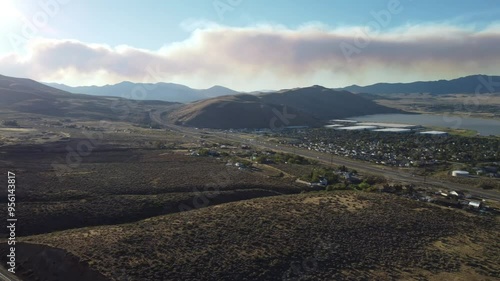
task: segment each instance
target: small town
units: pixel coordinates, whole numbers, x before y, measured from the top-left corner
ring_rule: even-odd
[[[292,129],[269,133],[269,138],[273,139],[279,144],[326,153],[388,166],[399,167],[433,167],[446,166],[446,163],[462,163],[465,168],[469,169],[471,174],[488,177],[499,177],[498,171],[500,166],[497,161],[500,149],[500,141],[495,138],[487,138],[477,139],[475,143],[470,143],[466,138],[450,135],[432,135],[413,133],[409,133],[361,131],[341,131],[322,128],[320,129]],[[477,162],[478,166],[472,165]]]
[[[309,188],[305,190],[328,191],[347,189],[362,190],[381,193],[388,193],[418,201],[431,203],[451,208],[455,208],[479,215],[500,215],[500,209],[489,205],[487,199],[471,195],[468,191],[440,189],[424,185],[402,184],[388,184],[385,179],[378,177],[361,175],[356,171],[342,165],[336,169],[322,168],[318,169],[314,168],[311,174],[296,174],[296,183]],[[201,139],[201,145],[205,147],[200,149],[191,149],[187,155],[198,157],[214,157],[225,162],[227,167],[234,167],[239,170],[250,171],[260,171],[259,164],[275,166],[276,164],[301,166],[305,168],[309,165],[317,165],[318,161],[295,155],[278,153],[270,150],[265,151],[255,150],[247,144],[237,146],[227,143],[211,144]],[[494,166],[488,166],[476,169],[477,175],[486,175],[492,177],[498,177],[498,168]],[[455,170],[450,172],[451,176],[459,178],[468,178],[472,176],[468,171]],[[316,152],[326,152],[316,148]],[[300,143],[297,147],[304,148]],[[499,165],[495,161],[493,165]],[[344,157],[349,155],[339,155]]]

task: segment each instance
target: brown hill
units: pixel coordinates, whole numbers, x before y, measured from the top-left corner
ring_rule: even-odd
[[[50,87],[29,79],[8,77],[6,76],[0,75],[0,106],[12,106],[13,104],[29,100],[51,100],[70,94],[63,91]]]
[[[316,119],[309,115],[292,108],[262,102],[261,97],[247,94],[226,96],[195,102],[182,107],[170,116],[171,120],[180,125],[195,127],[226,129],[233,128],[276,128],[284,126],[307,125],[312,126],[320,123]]]
[[[400,113],[400,111],[395,109],[380,105],[363,97],[347,91],[339,91],[318,86],[311,86],[313,87],[299,88],[269,93],[261,94],[261,100],[266,103],[286,105],[307,113],[318,119],[325,120],[337,118],[342,118],[372,114],[395,113]]]
[[[99,97],[81,94],[74,94],[50,87],[29,79],[9,77],[0,75],[0,110],[5,110],[22,113],[37,114],[49,116],[66,117],[79,117],[89,119],[97,119],[120,120],[139,122],[150,122],[149,117],[149,112],[153,109],[169,109],[174,103],[158,101],[135,101],[114,97]]]
[[[347,192],[314,193],[253,199],[152,218],[130,224],[92,227],[21,238],[21,242],[26,242],[17,254],[23,262],[18,274],[23,277],[38,276],[49,276],[58,272],[57,268],[37,266],[36,260],[25,259],[43,244],[61,250],[59,255],[45,257],[46,264],[55,264],[70,276],[69,269],[75,269],[74,274],[81,274],[84,267],[92,271],[88,275],[97,273],[111,280],[364,280],[498,280],[500,267],[498,263],[499,248],[491,246],[499,244],[498,224],[495,218],[469,216],[457,211],[389,195],[346,191]],[[75,258],[62,260],[57,257],[70,252]],[[0,253],[5,263],[7,247],[1,246]],[[42,278],[38,280],[66,280]]]
[[[222,129],[235,128],[269,128],[287,126],[315,126],[326,120],[334,118],[343,118],[363,115],[385,113],[396,113],[402,111],[380,105],[372,101],[346,91],[337,91],[318,86],[300,88],[256,95],[243,95],[225,96],[187,104],[171,115],[170,120],[178,124],[195,127],[218,128]]]

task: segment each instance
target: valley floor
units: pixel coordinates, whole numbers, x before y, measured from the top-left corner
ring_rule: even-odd
[[[97,121],[50,123],[55,120],[36,120],[26,131],[9,131],[0,147],[2,172],[13,170],[17,176],[16,197],[19,203],[16,209],[18,219],[17,276],[23,280],[96,280],[436,280],[440,278],[460,280],[493,280],[500,279],[499,248],[491,246],[499,244],[499,217],[483,216],[387,194],[351,190],[326,192],[323,187],[313,187],[296,182],[303,172],[327,167],[322,161],[305,161],[301,164],[254,164],[246,162],[247,157],[258,151],[267,151],[266,147],[247,147],[235,138],[205,134],[194,130],[179,131],[174,128],[157,130],[118,123],[103,129]],[[1,258],[4,263],[7,247],[2,239]],[[0,192],[1,204],[6,207],[6,190]],[[78,149],[91,143],[91,151]],[[219,155],[209,155],[216,146]],[[102,137],[93,140],[89,135]],[[360,170],[360,177],[367,176]]]

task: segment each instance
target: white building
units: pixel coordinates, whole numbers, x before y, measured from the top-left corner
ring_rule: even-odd
[[[469,176],[469,172],[465,171],[457,170],[453,171],[452,172],[452,176],[457,177],[467,177]]]
[[[445,136],[449,134],[448,133],[443,131],[422,131],[424,132],[420,132],[420,134],[431,135],[441,136]]]
[[[481,202],[479,201],[469,201],[469,206],[475,208],[480,208],[481,206]]]

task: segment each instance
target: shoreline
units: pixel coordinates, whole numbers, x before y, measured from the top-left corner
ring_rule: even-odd
[[[400,116],[393,114],[379,114],[360,116],[351,117],[348,119],[362,123],[391,123],[404,124],[424,127],[425,128],[437,129],[451,133],[467,136],[500,137],[500,131],[498,131],[497,122],[500,123],[500,119],[488,118],[483,118],[443,113],[444,114],[430,113],[421,113],[413,112],[409,114],[399,114]],[[412,120],[412,116],[416,116],[418,115],[422,116],[422,120]],[[461,122],[463,117],[464,123]]]

